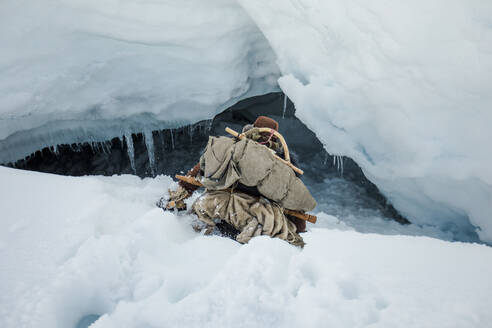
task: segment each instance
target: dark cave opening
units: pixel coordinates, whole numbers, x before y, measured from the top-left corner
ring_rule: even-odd
[[[151,148],[147,139],[150,134],[138,133],[131,134],[131,144],[127,143],[129,136],[121,136],[103,142],[75,144],[61,144],[41,149],[23,159],[5,165],[16,168],[72,176],[95,175],[135,174],[143,178],[162,174],[169,175],[185,172],[198,161],[201,153],[207,142],[209,135],[226,135],[225,126],[240,132],[245,124],[251,123],[260,115],[265,115],[273,118],[279,122],[279,132],[285,137],[290,150],[305,173],[303,179],[306,184],[316,190],[323,190],[327,184],[343,185],[344,194],[335,201],[343,206],[330,206],[322,209],[342,218],[345,214],[339,208],[350,207],[358,209],[367,207],[379,212],[381,216],[407,225],[409,221],[401,216],[380,192],[376,186],[366,178],[361,169],[353,160],[347,157],[338,157],[328,154],[314,133],[307,128],[295,115],[295,106],[283,93],[277,92],[245,99],[227,109],[210,120],[179,128],[152,131]]]

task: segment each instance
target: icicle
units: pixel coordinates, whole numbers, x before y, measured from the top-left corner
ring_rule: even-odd
[[[343,178],[344,170],[344,158],[342,155],[340,159],[341,161],[341,175]]]
[[[176,149],[175,148],[174,138],[173,129],[170,129],[171,139],[172,150]]]
[[[193,125],[190,125],[189,128],[190,140],[190,144],[193,144]]]
[[[144,137],[148,155],[149,163],[149,164],[151,171],[152,176],[155,176],[155,154],[153,138],[152,131],[148,130],[144,130]]]
[[[104,140],[103,142],[100,142],[99,145],[100,148],[104,154],[108,154],[108,156],[110,152],[108,151],[107,144]]]
[[[89,144],[89,145],[93,154],[96,154],[97,150],[96,152],[94,144],[92,141],[87,143]]]
[[[108,153],[106,149],[106,145],[105,142],[100,142],[98,147],[99,147],[101,151],[105,154],[109,154]]]
[[[325,154],[323,165],[326,165],[328,160],[328,154],[326,151]]]
[[[283,107],[282,118],[285,118],[285,116],[287,105],[287,97],[285,93],[284,94],[284,98]]]
[[[338,170],[343,178],[344,168],[344,157],[341,155],[334,155],[333,158],[333,166],[336,166],[337,170],[337,172]]]
[[[126,132],[124,136],[125,136],[126,141],[127,145],[127,151],[131,166],[131,167],[133,171],[135,175],[136,173],[135,161],[134,154],[134,146],[133,141],[132,134],[128,132]]]

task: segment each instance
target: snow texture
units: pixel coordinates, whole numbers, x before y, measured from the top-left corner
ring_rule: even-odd
[[[2,45],[0,56],[0,97],[0,162],[17,160],[41,148],[62,142],[103,141],[131,132],[176,127],[210,118],[242,98],[278,90],[278,71],[273,54],[266,40],[245,12],[233,0],[187,1],[59,0],[20,1],[0,3],[0,38]]]
[[[0,327],[80,327],[96,320],[90,328],[111,327],[325,327],[484,327],[492,321],[491,305],[492,248],[483,245],[445,241],[424,237],[365,234],[342,228],[335,218],[319,212],[320,222],[327,228],[311,228],[303,236],[308,245],[302,250],[280,240],[263,237],[254,238],[248,245],[241,245],[228,238],[202,235],[193,231],[189,214],[164,212],[154,204],[167,188],[175,186],[170,177],[161,176],[142,180],[134,176],[94,177],[65,177],[0,167],[0,205],[1,209],[0,258],[2,265],[0,284]]]
[[[417,224],[433,223],[443,227],[475,225],[482,241],[492,242],[492,154],[490,150],[492,114],[492,2],[485,0],[418,0],[414,1],[310,0],[224,0],[198,1],[51,0],[35,1],[2,1],[0,13],[0,38],[2,45],[0,56],[0,156],[2,162],[16,160],[44,146],[54,145],[62,139],[65,143],[104,140],[139,130],[148,132],[158,127],[173,127],[211,117],[238,99],[276,89],[278,84],[297,107],[297,116],[323,141],[328,153],[352,157],[402,214]]]

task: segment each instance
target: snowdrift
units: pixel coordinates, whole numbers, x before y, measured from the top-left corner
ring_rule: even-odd
[[[388,236],[339,230],[341,224],[332,224],[331,228],[312,228],[303,236],[307,244],[302,251],[283,241],[264,237],[256,237],[247,245],[241,245],[230,239],[217,236],[203,236],[194,232],[189,223],[191,216],[181,213],[164,212],[154,204],[168,187],[175,186],[170,177],[140,179],[134,176],[94,177],[66,177],[4,168],[0,166],[0,224],[0,262],[2,266],[0,285],[0,327],[85,327],[96,319],[91,328],[114,327],[324,327],[328,324],[339,327],[485,327],[492,320],[491,305],[492,248],[476,244],[443,241],[426,237]],[[318,213],[321,226],[334,218]]]
[[[121,136],[128,132],[160,126],[175,126],[208,118],[239,99],[281,88],[296,105],[298,115],[317,135],[330,153],[352,157],[402,214],[415,223],[459,227],[471,221],[483,241],[492,242],[492,154],[490,150],[492,114],[492,21],[492,4],[488,1],[447,1],[443,0],[403,2],[373,1],[369,4],[361,0],[337,1],[224,0],[167,2],[163,1],[81,1],[45,0],[2,3],[0,13],[0,37],[2,41],[0,93],[0,151],[3,161],[21,158],[44,145],[55,145],[60,139],[66,142]]]

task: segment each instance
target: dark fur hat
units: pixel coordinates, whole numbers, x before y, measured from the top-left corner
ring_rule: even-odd
[[[278,131],[279,127],[279,126],[278,122],[268,117],[264,116],[259,116],[254,123],[254,127],[263,128],[269,128]]]

